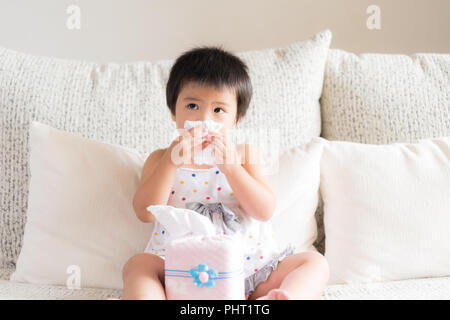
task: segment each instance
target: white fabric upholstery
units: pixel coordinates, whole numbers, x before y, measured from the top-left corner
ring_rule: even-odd
[[[1,196],[0,229],[0,265],[14,266],[21,248],[24,229],[30,176],[28,162],[28,132],[30,121],[35,120],[63,130],[101,141],[132,148],[145,155],[158,148],[167,147],[172,140],[175,127],[165,100],[165,86],[173,60],[163,60],[155,62],[110,63],[104,64],[37,56],[0,47],[0,151],[0,192]],[[246,115],[238,125],[242,131],[261,129],[261,140],[268,135],[266,129],[273,129],[273,123],[284,123],[279,129],[280,135],[274,146],[282,150],[303,143],[320,134],[320,115],[319,100],[322,87],[325,62],[332,35],[330,30],[323,30],[307,41],[296,42],[282,48],[275,48],[236,53],[247,63],[254,90],[254,94]]]
[[[101,300],[109,298],[121,298],[121,290],[119,289],[84,288],[78,289],[70,289],[64,286],[48,285],[38,285],[25,283],[21,283],[10,281],[0,280],[0,300]]]
[[[397,142],[416,142],[420,139],[446,136],[450,136],[450,54],[420,53],[410,55],[369,53],[356,54],[339,49],[330,49],[328,54],[321,99],[322,137],[329,140],[337,140],[371,144],[385,144]],[[320,196],[316,217],[318,225],[318,238],[315,245],[322,254],[325,250],[325,236],[323,226],[323,200]]]
[[[31,176],[29,190],[28,209],[22,248],[16,264],[16,269],[11,278],[12,281],[46,284],[64,285],[69,281],[79,281],[80,287],[122,288],[122,268],[126,261],[132,256],[143,251],[153,229],[153,224],[140,222],[132,207],[133,197],[138,184],[145,159],[134,150],[85,138],[56,129],[33,120],[30,129],[30,168]]]
[[[296,246],[295,253],[308,250],[317,251],[313,244],[317,236],[317,227],[315,217],[315,212],[318,204],[320,179],[320,160],[322,153],[323,144],[312,140],[308,143],[294,147],[282,153],[277,163],[273,169],[275,173],[268,176],[277,199],[277,205],[274,216],[271,220],[277,243],[284,249],[290,242]]]
[[[71,290],[65,287],[27,284],[8,281],[21,248],[30,178],[28,164],[28,132],[30,121],[35,120],[87,137],[136,149],[143,154],[167,144],[170,138],[167,134],[171,127],[160,125],[170,116],[164,100],[164,86],[172,60],[159,61],[155,63],[101,64],[36,56],[0,47],[0,147],[3,151],[0,160],[0,264],[10,268],[0,270],[0,299],[102,299],[108,297],[120,297],[121,290],[90,288]],[[449,55],[423,54],[409,56],[376,54],[356,55],[337,49],[326,50],[332,37],[330,31],[317,34],[307,45],[296,44],[280,49],[271,49],[248,52],[242,55],[251,66],[251,76],[256,92],[245,124],[248,129],[258,124],[271,127],[275,123],[287,122],[284,132],[289,135],[279,143],[283,148],[303,143],[318,135],[322,126],[322,136],[330,140],[343,140],[367,143],[415,142],[421,138],[448,136],[450,131],[449,66]],[[323,295],[323,299],[450,299],[450,277],[394,281],[377,284],[328,285]],[[324,237],[321,219],[322,198],[318,198],[319,237],[315,244],[323,254]],[[317,84],[324,80],[321,100],[322,123],[314,99],[319,95]],[[328,51],[328,59],[324,78],[321,59]]]
[[[450,277],[442,277],[438,278],[415,279],[380,283],[345,285],[331,285],[327,286],[322,295],[321,300],[342,300],[353,299],[357,300],[372,299],[443,299],[447,300],[450,299]],[[33,284],[19,283],[6,280],[12,270],[0,270],[0,300],[16,299],[33,300],[100,300],[110,298],[122,298],[122,291],[119,289],[107,289],[93,288],[69,289],[63,286],[37,285]]]
[[[420,139],[450,135],[450,54],[417,53],[412,55],[367,53],[358,55],[338,49],[330,49],[328,54],[321,100],[322,131],[321,136],[329,140],[342,140],[373,144],[385,144],[395,142],[416,142]]]
[[[10,280],[38,284],[65,285],[67,281],[78,280],[81,287],[122,288],[122,267],[130,257],[143,251],[152,234],[153,224],[139,221],[132,207],[132,199],[138,184],[145,159],[135,150],[82,137],[32,120],[30,131],[30,167],[31,173],[27,217],[22,249]],[[278,200],[275,215],[272,220],[276,234],[275,241],[283,248],[290,242],[297,251],[315,250],[312,244],[316,236],[316,227],[314,215],[317,204],[320,175],[320,158],[323,144],[312,142],[294,147],[281,154],[279,161],[274,162],[269,177]]]
[[[396,143],[384,145],[364,144],[342,141],[329,141],[322,138],[313,138],[324,143],[323,153],[321,161],[321,192],[325,206],[324,219],[326,242],[325,256],[328,261],[331,273],[328,284],[359,283],[430,277],[450,276],[450,236],[449,232],[450,222],[450,137],[423,139],[416,143]]]
[[[340,285],[330,285],[326,287],[322,296],[323,300],[426,300],[430,299],[437,300],[446,300],[450,299],[450,277],[440,277],[436,278],[410,279],[409,280],[393,281],[379,283]]]

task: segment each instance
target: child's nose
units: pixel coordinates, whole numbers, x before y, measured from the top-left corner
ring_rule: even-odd
[[[204,114],[202,116],[201,115],[199,120],[198,118],[198,121],[202,121],[211,120],[211,117],[206,113]]]

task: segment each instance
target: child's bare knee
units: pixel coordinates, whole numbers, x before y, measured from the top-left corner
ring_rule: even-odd
[[[318,252],[312,251],[311,251],[307,253],[308,255],[307,260],[315,265],[317,269],[320,269],[328,278],[329,274],[329,265],[327,259],[323,255]]]
[[[124,265],[122,269],[122,278],[123,280],[130,274],[136,271],[144,266],[149,266],[146,269],[149,273],[153,271],[160,276],[161,270],[161,258],[149,253],[140,253],[133,256],[129,259],[127,261]]]

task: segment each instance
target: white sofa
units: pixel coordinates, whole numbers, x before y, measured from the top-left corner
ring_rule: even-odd
[[[8,149],[2,149],[2,214],[0,222],[2,239],[0,282],[0,299],[99,299],[122,296],[119,288],[94,288],[70,289],[63,285],[55,285],[17,282],[9,280],[20,252],[26,220],[26,203],[28,190],[26,173],[28,169],[27,142],[23,141],[31,120],[36,119],[84,136],[137,149],[143,153],[148,152],[148,140],[152,141],[150,149],[167,145],[167,137],[157,134],[162,127],[152,127],[152,121],[156,123],[168,117],[164,99],[164,85],[172,60],[123,64],[99,64],[35,56],[0,47],[0,103],[2,119],[3,148],[11,148],[21,144],[12,157]],[[332,34],[328,31],[312,39],[317,42],[324,41],[326,62],[318,71],[322,75],[312,80],[320,82],[317,98],[317,108],[305,109],[299,121],[306,121],[299,126],[308,127],[294,136],[296,140],[282,141],[284,148],[302,143],[317,135],[327,139],[372,144],[386,144],[396,142],[414,142],[420,139],[450,135],[450,55],[429,54],[405,55],[381,54],[367,54],[357,55],[337,49],[328,49]],[[450,299],[450,276],[398,280],[376,283],[329,284],[323,294],[322,299]],[[257,66],[259,60],[272,61],[261,56],[276,53],[277,63],[294,52],[296,46],[268,51],[263,50],[242,54]],[[320,253],[324,253],[326,241],[323,219],[323,201],[320,197],[316,213],[318,232],[314,245]],[[265,126],[274,121],[249,112],[247,125],[266,120]],[[267,96],[259,92],[255,76],[255,105],[260,106]],[[139,140],[134,133],[137,127],[142,133],[150,132],[154,135]],[[274,96],[267,104],[290,98]],[[270,94],[282,94],[274,84]],[[158,111],[151,111],[147,108],[158,105]],[[313,66],[316,61],[311,58],[306,63]],[[12,175],[12,171],[22,173],[24,176]],[[303,83],[297,87],[307,91]],[[269,106],[261,106],[267,111]]]

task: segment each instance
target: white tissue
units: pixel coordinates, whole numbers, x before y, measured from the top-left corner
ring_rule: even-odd
[[[146,209],[152,213],[155,218],[168,232],[168,236],[173,239],[193,235],[214,235],[216,231],[215,227],[211,221],[206,217],[193,210],[165,205],[149,205]]]
[[[194,163],[198,165],[204,164],[211,165],[215,165],[215,159],[212,147],[210,143],[206,148],[195,153],[194,152],[193,159]],[[188,130],[201,124],[203,124],[203,132],[208,132],[209,130],[214,131],[218,131],[222,126],[223,128],[223,123],[211,120],[199,121],[194,121],[186,120],[184,123],[184,129]],[[205,139],[206,141],[210,141],[211,137],[210,135],[207,135]]]

